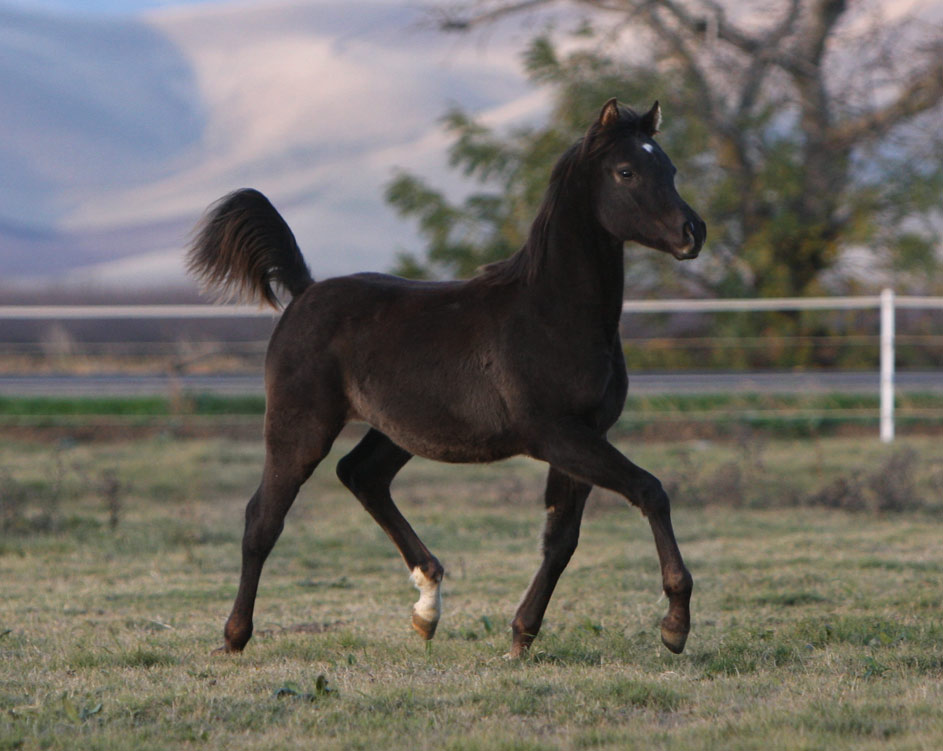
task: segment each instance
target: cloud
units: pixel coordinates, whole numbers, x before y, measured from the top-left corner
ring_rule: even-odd
[[[521,40],[515,31],[492,34],[486,42],[445,35],[425,24],[421,10],[384,2],[352,4],[339,0],[317,3],[281,2],[197,5],[160,10],[132,19],[59,17],[2,11],[0,95],[20,106],[20,126],[0,149],[0,164],[14,179],[0,194],[7,220],[77,238],[69,254],[35,259],[42,267],[102,274],[146,274],[164,257],[177,264],[179,248],[168,245],[168,234],[182,238],[208,204],[228,191],[251,184],[269,194],[292,224],[316,275],[388,268],[398,247],[417,245],[413,228],[396,218],[381,199],[394,167],[407,167],[458,188],[445,163],[446,138],[437,123],[449,104],[457,103],[498,123],[533,117],[543,104],[523,79],[517,55]],[[24,49],[34,49],[28,66],[17,55]]]

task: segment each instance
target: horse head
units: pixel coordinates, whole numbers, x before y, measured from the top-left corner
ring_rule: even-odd
[[[589,129],[582,143],[582,157],[594,170],[594,202],[596,218],[605,230],[620,240],[635,242],[671,254],[679,260],[695,258],[703,245],[706,235],[706,225],[700,217],[678,194],[674,182],[676,170],[670,159],[654,139],[661,123],[661,109],[657,100],[648,112],[641,116],[611,98],[603,107],[597,120]]]

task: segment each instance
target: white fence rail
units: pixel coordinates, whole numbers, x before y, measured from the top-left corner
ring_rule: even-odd
[[[260,317],[272,318],[278,315],[273,309],[244,305],[164,304],[166,305],[31,305],[0,306],[0,320],[87,320],[144,319],[216,318],[253,317]]]
[[[677,312],[734,312],[804,310],[880,309],[880,437],[883,442],[892,442],[894,435],[895,312],[897,308],[920,309],[943,309],[943,297],[897,296],[892,289],[884,289],[879,296],[795,298],[682,300],[626,301],[622,311],[634,313]]]
[[[848,297],[821,297],[799,298],[664,300],[626,301],[623,306],[624,313],[735,312],[872,309],[880,311],[880,439],[886,443],[894,439],[895,309],[943,309],[943,297],[897,296],[892,289],[884,289],[880,295]],[[276,313],[270,309],[243,305],[134,305],[0,306],[0,322],[7,320],[71,320],[219,318],[272,318]]]

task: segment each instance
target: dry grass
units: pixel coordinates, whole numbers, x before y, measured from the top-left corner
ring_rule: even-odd
[[[605,494],[591,500],[579,550],[559,586],[531,659],[504,661],[510,616],[537,563],[543,467],[522,459],[494,467],[450,467],[417,461],[406,468],[394,489],[404,512],[446,566],[444,617],[435,640],[426,646],[409,630],[409,609],[416,596],[393,546],[333,477],[331,458],[302,492],[263,576],[253,642],[241,657],[212,657],[236,585],[242,507],[255,482],[261,457],[258,445],[217,440],[59,446],[1,444],[5,487],[20,494],[0,543],[0,749],[334,748],[341,749],[937,749],[943,734],[943,518],[937,484],[943,451],[938,442],[913,439],[891,451],[865,440],[749,445],[666,444],[629,451],[640,463],[676,483],[676,530],[695,580],[694,629],[685,655],[673,657],[659,645],[657,623],[664,610],[651,536],[639,515]],[[875,476],[895,487],[893,471],[921,503],[892,509],[868,502],[858,509],[809,506],[816,493],[845,476],[881,492]],[[685,485],[698,492],[693,503],[683,503]]]

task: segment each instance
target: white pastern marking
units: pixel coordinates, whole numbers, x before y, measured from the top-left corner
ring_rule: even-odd
[[[654,154],[654,147],[652,144],[648,143],[643,143],[642,146],[643,150],[651,154]]]
[[[438,621],[441,613],[441,599],[440,582],[431,581],[418,566],[412,570],[410,578],[420,592],[420,598],[413,607],[414,613],[427,621],[434,623]]]

